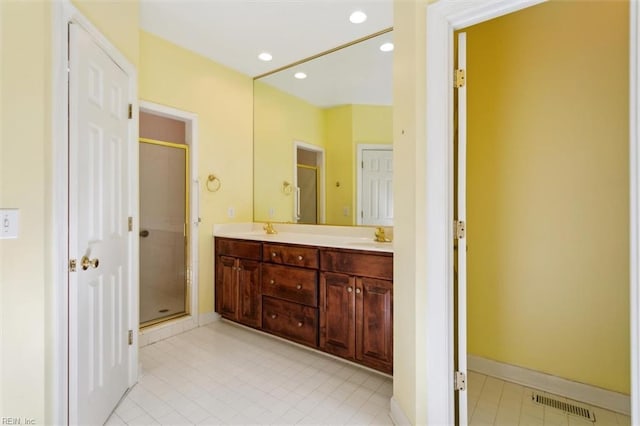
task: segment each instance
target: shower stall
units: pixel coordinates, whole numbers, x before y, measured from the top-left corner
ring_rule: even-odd
[[[186,144],[166,142],[142,137],[139,141],[140,211],[140,326],[146,326],[188,314],[189,286],[188,280],[189,250],[189,148]]]

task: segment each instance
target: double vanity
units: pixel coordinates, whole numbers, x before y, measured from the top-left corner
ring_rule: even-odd
[[[224,318],[324,352],[332,354],[388,374],[392,374],[393,358],[393,250],[390,242],[374,242],[374,228],[275,224],[275,234],[267,234],[262,224],[227,224],[214,227],[215,287],[215,310]]]

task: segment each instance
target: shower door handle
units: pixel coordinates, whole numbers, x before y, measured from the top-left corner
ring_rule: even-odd
[[[141,230],[139,234],[139,236],[145,238],[149,236],[149,231],[147,230]]]

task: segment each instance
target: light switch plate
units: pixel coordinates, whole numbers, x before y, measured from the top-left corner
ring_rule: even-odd
[[[0,209],[0,239],[14,239],[18,238],[19,220],[19,209]]]

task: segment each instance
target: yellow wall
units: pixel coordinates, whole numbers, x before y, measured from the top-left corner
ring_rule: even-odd
[[[393,138],[393,118],[392,107],[388,106],[370,105],[352,105],[353,125],[353,144],[392,144]]]
[[[354,221],[353,202],[354,186],[355,182],[353,168],[355,162],[352,143],[353,125],[351,104],[326,109],[327,164],[326,211],[327,223],[338,225],[352,225]],[[348,208],[348,215],[344,214],[343,208]]]
[[[0,168],[0,207],[20,209],[19,238],[14,240],[0,240],[1,330],[2,365],[0,370],[2,395],[0,410],[2,416],[33,418],[39,425],[45,422],[45,323],[47,269],[47,237],[51,230],[47,227],[51,210],[46,199],[51,159],[47,156],[50,142],[49,114],[50,60],[48,53],[51,27],[49,5],[41,2],[0,2],[2,11],[1,88],[2,114],[0,118],[2,125]]]
[[[54,288],[53,284],[52,211],[52,198],[51,91],[51,59],[52,9],[61,4],[42,0],[24,2],[0,2],[0,29],[1,33],[0,68],[0,207],[20,209],[20,231],[18,240],[0,240],[0,378],[0,415],[32,418],[39,424],[52,423],[52,399],[56,390],[52,388],[53,364],[52,308]],[[117,2],[82,2],[81,7],[127,57],[135,64],[138,56],[138,23],[137,0]]]
[[[139,56],[139,40],[138,36],[139,18],[139,0],[111,0],[107,1],[85,0],[71,0],[78,9],[109,41],[115,45],[118,49],[134,66],[138,66]]]
[[[393,122],[394,160],[396,166],[394,172],[394,382],[393,398],[412,424],[426,424],[426,412],[425,408],[427,375],[426,356],[426,335],[427,313],[425,308],[427,297],[424,284],[426,273],[424,265],[426,238],[424,219],[426,214],[425,195],[425,173],[426,169],[425,132],[426,101],[425,96],[426,0],[394,0],[394,94]],[[430,350],[445,350],[442,348],[430,348]]]
[[[198,172],[201,183],[200,194],[200,216],[202,220],[199,227],[199,313],[212,312],[214,307],[212,241],[212,224],[234,221],[243,222],[252,221],[252,184],[253,174],[252,111],[253,103],[251,78],[177,46],[142,30],[140,34],[139,88],[140,99],[169,106],[198,114]],[[208,192],[204,185],[206,178],[212,172],[221,179],[222,185],[220,191],[214,193]],[[232,219],[228,217],[228,208],[233,208],[236,214]]]
[[[366,105],[345,105],[325,109],[326,116],[327,176],[327,223],[334,225],[355,225],[357,214],[357,172],[356,168],[357,144],[392,144],[393,138],[392,132],[393,126],[392,120],[393,116],[392,107],[388,106]]]
[[[629,393],[628,128],[628,2],[558,2],[554,1],[468,29],[468,114],[468,333],[469,353],[620,392]]]
[[[284,180],[293,184],[294,165],[293,144],[296,141],[324,147],[325,141],[325,116],[321,109],[260,81],[255,81],[254,92],[254,123],[255,155],[254,196],[254,221],[293,222],[294,197],[293,193],[284,193],[282,189]],[[268,214],[271,207],[274,211],[273,218]]]

